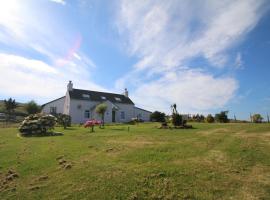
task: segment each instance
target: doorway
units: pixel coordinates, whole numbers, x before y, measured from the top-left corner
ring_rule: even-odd
[[[115,122],[115,112],[117,112],[113,110],[112,113],[112,122]]]

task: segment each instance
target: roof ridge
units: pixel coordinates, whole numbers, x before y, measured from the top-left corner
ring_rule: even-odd
[[[104,93],[116,95],[120,95],[126,97],[124,94],[116,93],[106,92],[91,90],[79,89],[73,88],[73,90],[78,90],[91,92]],[[129,98],[128,96],[127,98]]]

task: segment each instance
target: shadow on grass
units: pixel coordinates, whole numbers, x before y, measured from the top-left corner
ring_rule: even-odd
[[[108,130],[119,131],[128,131],[128,129],[124,128],[111,128]]]
[[[77,128],[73,127],[67,127],[67,128],[63,130],[77,130]]]
[[[58,132],[46,132],[48,133],[44,133],[40,134],[38,133],[26,134],[20,134],[20,136],[25,137],[42,137],[57,136],[62,136],[65,134]]]

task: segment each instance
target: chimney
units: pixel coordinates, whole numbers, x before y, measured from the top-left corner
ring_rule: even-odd
[[[72,91],[73,89],[73,85],[72,81],[69,81],[68,86],[67,84],[67,89],[68,91]]]
[[[126,89],[125,87],[124,96],[128,97],[128,92],[127,87]]]

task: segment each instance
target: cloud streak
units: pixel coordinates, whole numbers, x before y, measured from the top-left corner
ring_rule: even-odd
[[[95,84],[91,80],[91,75],[89,71],[95,69],[96,65],[93,60],[80,50],[82,39],[80,34],[71,30],[65,26],[64,22],[52,18],[55,16],[40,11],[37,13],[35,8],[31,1],[24,3],[17,0],[11,0],[0,7],[0,44],[8,46],[11,51],[0,51],[0,67],[1,75],[5,78],[0,80],[1,95],[7,96],[8,95],[12,96],[15,95],[24,97],[29,96],[30,99],[35,98],[40,99],[40,103],[44,103],[47,100],[64,95],[66,88],[66,83],[72,79],[76,87],[99,90],[105,90],[104,88]],[[66,1],[55,1],[63,5]]]
[[[62,5],[66,5],[66,2],[63,0],[49,0],[52,2],[57,3]]]
[[[238,86],[238,82],[234,77],[226,76],[215,76],[211,72],[212,70],[205,66],[197,66],[193,64],[196,59],[205,59],[213,69],[219,69],[226,72],[226,68],[230,65],[231,56],[228,51],[243,41],[246,35],[256,26],[266,9],[266,1],[261,0],[231,1],[233,0],[219,1],[196,1],[196,3],[188,1],[181,2],[172,0],[168,1],[133,1],[123,0],[119,6],[120,13],[117,16],[117,24],[119,32],[123,37],[130,56],[134,56],[138,58],[138,62],[133,66],[133,70],[121,78],[116,83],[116,87],[120,88],[128,84],[135,88],[135,94],[134,98],[148,100],[147,106],[155,105],[163,107],[172,103],[176,103],[180,104],[181,108],[188,110],[208,110],[212,108],[221,108],[227,104],[236,94]],[[235,64],[242,65],[241,54],[239,54]]]

